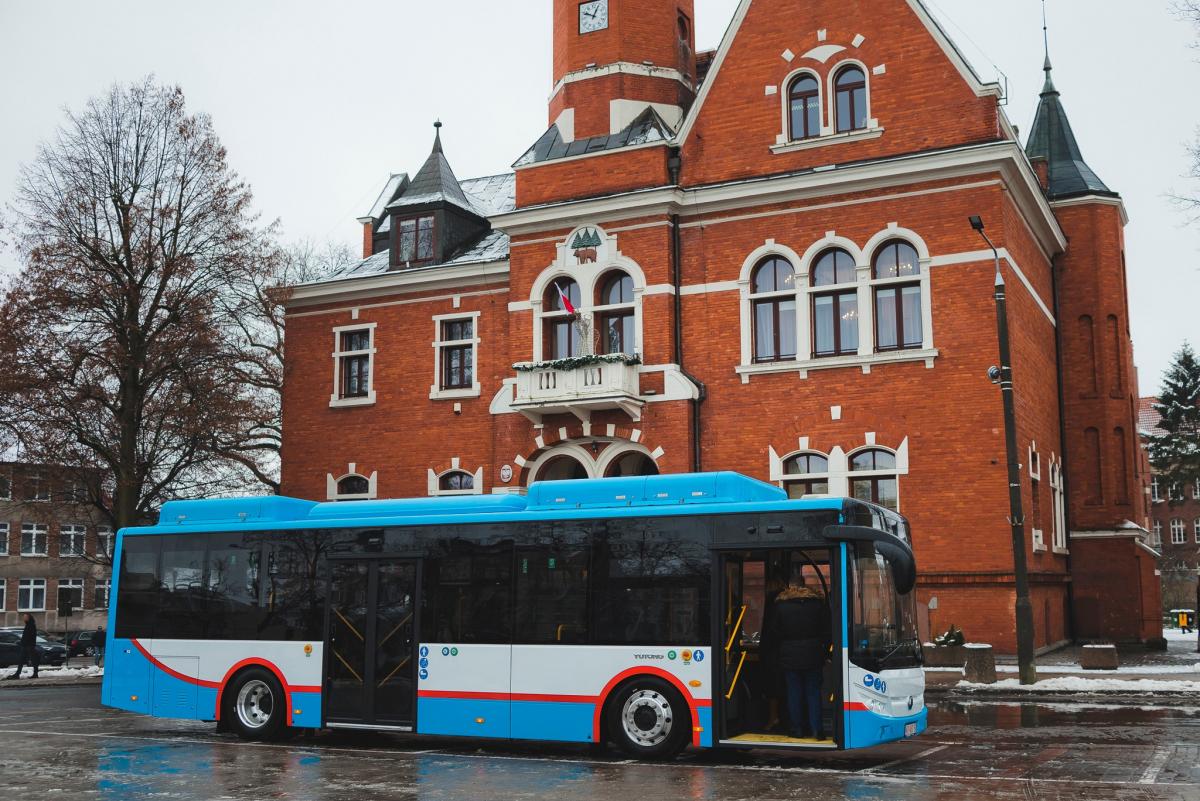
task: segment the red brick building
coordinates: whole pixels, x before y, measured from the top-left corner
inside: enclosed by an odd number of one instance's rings
[[[717,51],[695,52],[691,0],[554,0],[554,83],[546,130],[506,175],[459,181],[438,141],[417,175],[393,174],[363,224],[364,260],[341,274],[296,288],[289,301],[283,488],[288,494],[321,499],[519,491],[535,479],[732,469],[804,493],[854,494],[898,508],[912,519],[930,630],[959,625],[971,636],[1013,649],[1013,580],[1001,399],[987,372],[997,360],[993,255],[967,221],[982,216],[1008,286],[1028,550],[1039,648],[1075,637],[1143,640],[1160,635],[1153,552],[1144,545],[1146,506],[1137,440],[1135,380],[1125,290],[1122,200],[1085,165],[1049,73],[1027,149],[1005,115],[999,86],[982,82],[919,0],[742,0]]]

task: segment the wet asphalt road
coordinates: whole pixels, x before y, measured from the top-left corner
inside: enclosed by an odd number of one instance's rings
[[[921,738],[865,752],[804,756],[766,752],[739,753],[689,752],[675,763],[642,765],[580,747],[413,738],[367,733],[327,733],[281,745],[248,744],[214,730],[213,725],[145,718],[100,707],[98,686],[0,690],[0,798],[163,799],[312,799],[322,801],[367,801],[371,799],[420,799],[424,801],[562,799],[698,801],[702,800],[851,799],[858,801],[1060,799],[1131,801],[1200,798],[1200,711],[1193,707],[1056,704],[1038,705],[944,703],[931,711],[931,731]]]

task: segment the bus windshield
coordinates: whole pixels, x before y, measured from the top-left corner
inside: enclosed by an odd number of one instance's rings
[[[898,593],[893,568],[887,558],[868,541],[855,544],[855,555],[852,561],[852,635],[850,639],[851,662],[865,669],[877,672],[888,669],[915,667],[921,664],[921,653],[916,621],[915,592]]]

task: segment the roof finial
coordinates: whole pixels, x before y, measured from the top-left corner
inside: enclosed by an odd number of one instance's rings
[[[1052,66],[1049,54],[1047,13],[1046,6],[1046,0],[1042,0],[1043,24],[1044,43],[1045,57],[1043,69],[1046,77],[1044,86],[1042,92],[1043,95],[1057,91],[1053,83],[1051,75]]]
[[[439,118],[434,121],[435,133],[435,140],[433,148],[433,152],[440,153],[442,152],[442,145],[440,139],[440,130],[443,125]]]

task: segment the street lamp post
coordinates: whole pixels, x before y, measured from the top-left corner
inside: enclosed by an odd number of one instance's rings
[[[995,294],[1000,364],[995,379],[1002,390],[1010,507],[1010,514],[1016,594],[1015,615],[1020,684],[1026,685],[1036,683],[1036,667],[1034,662],[1032,605],[1030,599],[1025,547],[1024,520],[1021,492],[1019,455],[1017,446],[1014,395],[1006,301],[1006,287],[1001,271],[998,251],[984,231],[984,224],[981,216],[971,216],[969,220],[973,229],[979,233],[993,253],[995,262]]]

